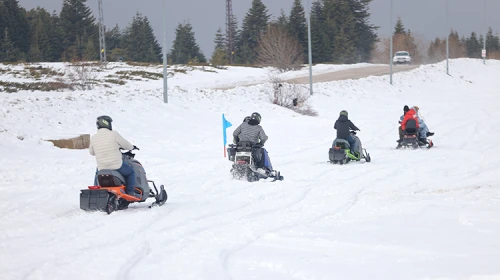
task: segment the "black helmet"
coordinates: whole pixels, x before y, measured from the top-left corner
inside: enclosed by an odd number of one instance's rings
[[[405,114],[408,110],[409,112],[409,108],[408,105],[405,105],[403,109],[403,110]]]
[[[252,118],[250,116],[246,116],[243,121],[243,122],[247,122]]]
[[[348,117],[348,112],[346,110],[342,110],[340,113],[341,117],[342,115]]]
[[[99,116],[97,119],[96,124],[98,129],[102,128],[106,128],[110,130],[112,130],[112,118],[108,116],[104,115],[105,116]]]
[[[260,114],[256,112],[254,112],[253,114],[252,112],[251,119],[256,121],[258,125],[259,124],[260,124],[262,118]]]

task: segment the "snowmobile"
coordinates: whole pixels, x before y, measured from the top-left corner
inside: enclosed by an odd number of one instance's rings
[[[166,202],[168,197],[163,185],[160,185],[159,192],[154,181],[147,180],[145,171],[140,162],[134,159],[135,155],[131,150],[122,150],[122,157],[124,162],[128,162],[134,169],[136,178],[135,196],[126,194],[125,187],[125,178],[118,171],[105,169],[97,171],[94,182],[94,186],[90,186],[86,189],[81,190],[80,197],[80,209],[87,211],[103,211],[109,214],[117,210],[122,210],[127,209],[130,203],[143,202],[150,198],[155,198],[155,202],[148,208],[155,206],[161,206]],[[154,188],[154,193],[149,184],[151,182]]]
[[[278,180],[282,181],[284,178],[279,171],[271,170],[267,168],[262,168],[265,172],[265,174],[257,171],[258,163],[263,161],[263,153],[267,151],[263,149],[261,144],[253,144],[249,142],[240,141],[237,145],[232,144],[231,143],[227,149],[228,155],[228,159],[233,162],[231,173],[233,178],[241,180],[244,179],[250,182],[258,181],[261,179],[273,178],[273,182]]]
[[[329,149],[329,162],[333,164],[346,164],[352,161],[361,161],[362,158],[367,162],[371,162],[371,158],[369,154],[366,150],[362,148],[361,142],[357,136],[355,131],[350,131],[351,137],[355,138],[357,149],[356,147],[356,151],[352,151],[350,145],[348,141],[344,139],[335,139],[332,145],[332,148]]]
[[[405,132],[404,130],[403,133],[403,139],[399,140],[396,149],[412,149],[425,148],[429,149],[433,147],[434,145],[431,139],[427,139],[427,143],[423,142],[419,137],[418,133],[418,129],[416,125],[416,121],[414,120],[408,120],[406,124]]]

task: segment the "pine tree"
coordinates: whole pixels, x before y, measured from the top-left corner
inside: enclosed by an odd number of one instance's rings
[[[489,27],[486,37],[486,48],[488,52],[500,51],[500,40],[498,36],[493,35],[493,31],[491,27]]]
[[[484,48],[485,43],[485,39],[482,33],[479,37],[479,45],[481,50],[485,49]]]
[[[115,27],[105,32],[106,43],[106,47],[110,50],[121,47],[121,43],[123,35],[118,25],[115,26]]]
[[[332,16],[336,21],[336,25],[337,29],[333,38],[334,45],[332,57],[334,62],[339,63],[352,63],[358,60],[355,56],[355,52],[356,50],[354,45],[355,25],[355,20],[354,16],[350,11],[347,1],[337,1],[333,3],[334,7]]]
[[[222,28],[219,28],[215,36],[214,42],[215,46],[214,51],[210,60],[213,65],[216,66],[226,65],[227,63],[227,57],[228,53],[227,42],[225,34],[222,33]]]
[[[323,43],[324,55],[323,62],[334,62],[334,48],[337,35],[340,29],[341,20],[338,13],[339,5],[339,1],[323,0],[322,13],[321,27],[323,34],[322,45]]]
[[[3,34],[3,38],[0,45],[0,62],[16,62],[19,58],[19,50],[15,47],[13,42],[10,38],[10,34],[9,33],[8,28],[5,28]]]
[[[57,31],[51,14],[42,8],[37,8],[28,12],[28,18],[30,23],[31,35],[31,46],[28,55],[28,61],[56,61],[60,54],[54,56],[53,54],[58,48],[60,44],[57,40],[52,40],[51,38]]]
[[[401,34],[403,35],[407,34],[407,33],[404,26],[401,18],[399,16],[395,26],[393,35]]]
[[[92,39],[87,39],[87,41],[85,45],[85,51],[84,49],[83,59],[86,61],[90,61],[95,60],[99,58],[99,52],[94,43]]]
[[[295,36],[297,39],[304,52],[304,57],[307,57],[308,43],[308,36],[307,25],[304,8],[301,3],[301,0],[294,0],[290,15],[288,22],[288,29],[291,35]]]
[[[311,37],[312,45],[313,63],[331,62],[332,47],[332,43],[330,38],[325,30],[328,28],[328,23],[330,23],[325,15],[324,6],[319,0],[312,3],[311,12]]]
[[[216,48],[211,57],[210,61],[213,67],[219,67],[228,64],[227,57],[227,53],[224,49]]]
[[[282,8],[280,15],[276,21],[277,22],[273,22],[273,24],[285,30],[289,30],[289,20],[285,13],[283,9]]]
[[[238,41],[240,37],[240,31],[238,27],[238,23],[237,19],[233,14],[230,22],[229,27],[233,35],[233,42],[232,51],[230,46],[229,45],[229,41],[226,41],[227,54],[228,62],[233,64],[234,60],[235,54],[237,51]],[[228,39],[226,35],[226,40],[230,40]]]
[[[480,58],[481,56],[481,51],[482,47],[479,41],[475,32],[472,32],[470,37],[465,40],[467,55],[470,58]]]
[[[376,31],[379,28],[369,23],[368,24],[370,16],[369,10],[369,6],[372,0],[350,0],[346,2],[350,9],[350,12],[353,14],[355,22],[355,28],[352,37],[354,46],[356,47],[355,56],[359,59],[355,62],[366,62],[370,61],[372,52],[378,39]]]
[[[88,0],[64,0],[62,9],[60,13],[60,17],[61,25],[64,37],[62,44],[67,56],[66,58],[80,59],[83,57],[88,40],[94,40],[94,45],[97,45],[98,37],[98,30],[90,8],[85,5]]]
[[[61,61],[62,55],[64,51],[64,46],[60,43],[63,41],[64,35],[63,27],[61,25],[61,20],[58,14],[54,11],[50,16],[49,23],[47,29],[49,30],[48,34],[49,40],[49,48],[47,52],[48,61]]]
[[[137,13],[130,24],[127,28],[121,42],[120,42],[127,51],[127,59],[138,62],[161,62],[162,58],[162,50],[154,35],[151,25],[147,17],[143,17],[140,13]]]
[[[244,19],[241,34],[239,38],[238,51],[237,56],[237,60],[241,63],[253,63],[256,58],[256,53],[255,51],[261,36],[266,31],[268,23],[270,16],[266,7],[261,0],[252,0],[252,6],[247,13]]]
[[[433,63],[441,61],[446,58],[446,44],[445,40],[441,40],[440,38],[436,38],[433,42],[432,40],[427,51],[428,60]]]
[[[412,62],[416,63],[420,63],[423,57],[420,51],[410,30],[406,30],[400,17],[398,20],[394,30],[393,37],[393,52],[404,51],[408,51],[412,57]],[[389,45],[386,45],[386,53],[389,54]]]
[[[3,30],[8,27],[7,22],[8,24],[7,18],[8,20],[8,15],[7,10],[2,1],[0,1],[0,30]],[[4,36],[3,32],[0,32],[0,39],[1,41],[4,37]]]
[[[29,23],[27,19],[27,13],[25,9],[19,6],[18,0],[2,0],[0,3],[0,30],[5,30],[5,28],[8,28],[9,40],[12,42],[18,53],[16,55],[20,58],[29,51],[30,47],[30,36]],[[0,39],[4,38],[5,34],[4,32],[0,32]]]
[[[116,26],[110,30],[106,30],[105,34],[106,42],[106,47],[108,51],[108,60],[111,61],[117,61],[121,59],[126,59],[126,51],[123,47],[124,35],[118,25],[114,25]]]
[[[334,62],[339,63],[353,63],[355,60],[355,48],[353,42],[345,32],[341,26],[340,32],[338,32],[335,38],[334,44],[333,55]]]
[[[156,39],[153,29],[147,17],[144,17],[143,22],[142,29],[143,35],[145,39],[145,43],[147,47],[147,51],[145,57],[145,61],[148,62],[161,62],[163,58],[162,54],[163,54],[162,48]]]
[[[186,23],[179,23],[176,29],[176,34],[174,42],[171,50],[169,54],[173,64],[187,64],[191,62],[206,62],[206,58],[202,53],[195,39],[195,35],[192,29],[192,25],[188,22]]]
[[[226,37],[224,33],[222,32],[222,28],[219,27],[219,28],[216,33],[214,41],[215,47],[214,49],[216,50],[217,49],[226,50]]]

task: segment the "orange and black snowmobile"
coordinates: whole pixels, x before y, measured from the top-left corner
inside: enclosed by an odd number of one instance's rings
[[[154,181],[147,180],[145,171],[140,162],[134,159],[135,155],[132,151],[122,152],[124,162],[128,162],[133,168],[135,172],[136,181],[135,196],[127,195],[125,189],[125,177],[115,170],[100,170],[96,173],[96,177],[94,182],[94,186],[90,186],[86,189],[81,190],[80,197],[80,209],[87,211],[103,211],[109,214],[116,210],[122,210],[128,208],[130,203],[143,202],[150,198],[155,198],[155,202],[148,208],[155,206],[162,206],[166,201],[168,197],[163,185],[160,185],[160,191],[156,186]],[[154,186],[154,192],[150,187],[149,182]]]

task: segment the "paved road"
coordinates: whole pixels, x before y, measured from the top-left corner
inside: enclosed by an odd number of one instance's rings
[[[387,66],[368,66],[368,67],[348,69],[344,70],[321,74],[316,75],[315,76],[313,72],[313,83],[334,81],[350,79],[356,79],[363,78],[371,76],[377,76],[386,75],[390,74],[390,68]],[[393,72],[408,71],[419,67],[421,65],[405,65],[403,66],[397,66],[393,67]],[[309,76],[304,77],[296,78],[285,81],[289,83],[304,84],[309,84]]]
[[[390,70],[389,66],[368,66],[366,67],[349,69],[343,70],[320,74],[315,75],[313,71],[313,83],[334,81],[350,79],[356,79],[363,78],[371,76],[377,76],[386,75],[390,74]],[[412,70],[417,68],[421,65],[403,65],[399,66],[393,66],[393,72],[399,72]],[[309,84],[309,76],[305,76],[303,77],[295,78],[284,81],[288,83],[303,84]],[[227,86],[229,87],[224,87],[216,88],[219,90],[225,90],[235,88],[235,86]],[[249,86],[256,85],[259,83],[251,83],[247,84],[237,85],[239,86]]]

